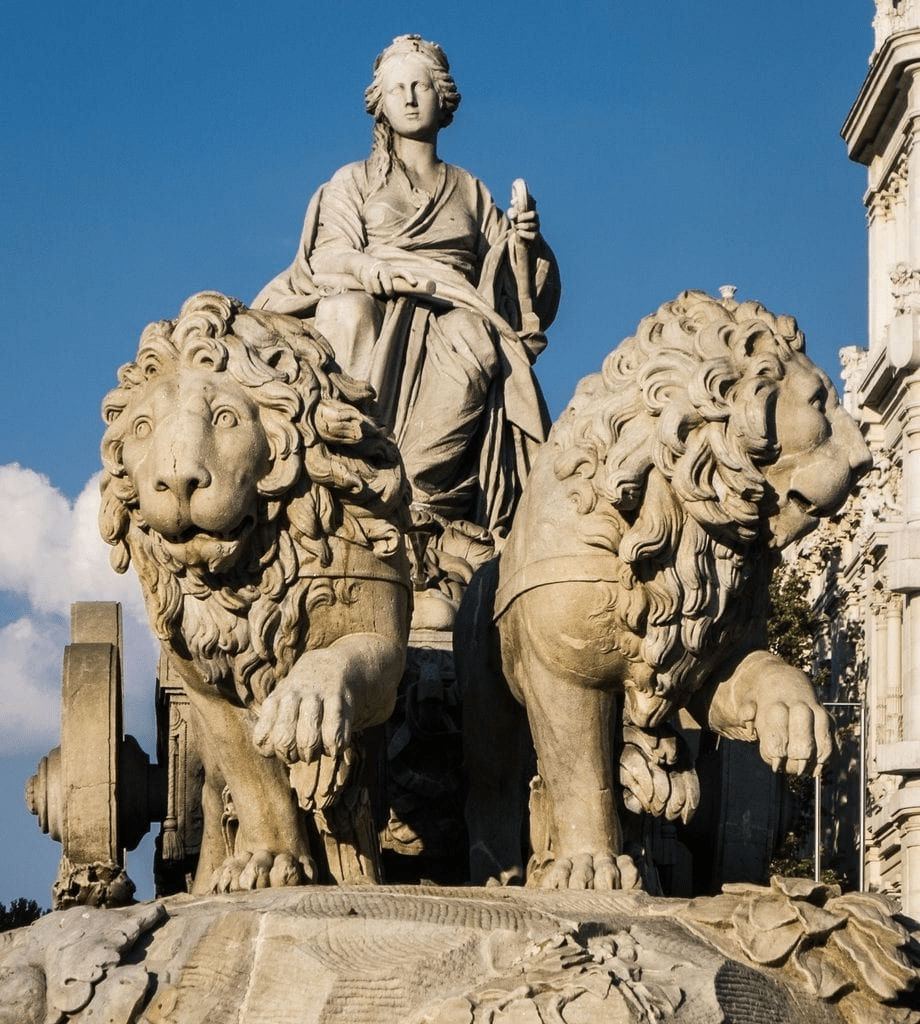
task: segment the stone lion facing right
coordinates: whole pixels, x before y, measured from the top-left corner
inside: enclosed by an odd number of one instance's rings
[[[508,882],[524,877],[520,841],[533,746],[539,767],[531,801],[535,846],[527,883],[554,888],[628,888],[639,884],[637,868],[624,852],[618,805],[687,821],[698,801],[698,781],[667,721],[682,707],[722,736],[758,742],[761,755],[776,771],[817,772],[833,750],[829,720],[806,676],[766,650],[767,585],[781,549],[837,510],[870,464],[869,451],[829,380],[806,356],[803,336],[791,316],[774,316],[761,306],[687,291],[641,322],[636,334],[608,355],[601,372],[584,379],[537,457],[499,561],[474,578],[457,621],[457,674],[465,689],[464,722],[472,880]]]

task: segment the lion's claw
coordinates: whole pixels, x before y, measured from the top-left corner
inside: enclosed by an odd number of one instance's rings
[[[536,882],[539,887],[548,889],[601,890],[636,890],[642,887],[638,870],[632,858],[625,854],[615,855],[607,853],[593,855],[586,853],[569,858],[558,858],[548,865]]]
[[[309,859],[298,861],[291,853],[274,854],[267,850],[262,849],[254,852],[243,851],[228,858],[213,874],[210,883],[210,891],[214,893],[225,893],[266,888],[302,885],[312,880],[315,875],[315,868]]]

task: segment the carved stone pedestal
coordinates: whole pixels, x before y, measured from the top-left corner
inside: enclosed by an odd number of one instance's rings
[[[770,888],[735,887],[720,896],[693,900],[655,899],[642,894],[416,887],[355,887],[278,889],[206,898],[179,896],[117,910],[72,909],[51,914],[28,928],[4,935],[0,944],[0,1024],[107,1021],[111,1024],[333,1024],[561,1024],[659,1022],[778,1024],[870,1024],[919,1021],[918,1003],[908,994],[918,979],[909,933],[890,917],[883,898],[861,895],[840,896],[805,880],[775,880]]]

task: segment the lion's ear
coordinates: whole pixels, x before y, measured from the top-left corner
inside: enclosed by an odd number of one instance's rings
[[[779,347],[777,337],[774,331],[762,321],[756,320],[739,326],[733,344],[735,359],[748,359],[757,355],[765,355],[776,356]]]
[[[761,325],[745,333],[739,332],[739,339],[741,352],[746,356],[750,356],[763,347],[764,342],[768,340],[773,341],[772,333],[767,330],[765,326]]]
[[[122,453],[123,441],[119,436],[118,438],[105,435],[100,447],[101,460],[105,469],[111,474],[116,475],[122,472]]]

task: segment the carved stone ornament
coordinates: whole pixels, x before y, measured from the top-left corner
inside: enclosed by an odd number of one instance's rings
[[[884,220],[891,219],[894,215],[894,208],[897,202],[905,199],[908,181],[909,159],[909,149],[899,154],[893,166],[881,186],[871,194],[870,211],[870,216],[879,216]]]
[[[207,898],[176,897],[120,911],[58,911],[28,927],[0,936],[0,1024],[107,1021],[123,1024],[263,1024],[268,1021],[367,1024],[641,1024],[689,1021],[797,1024],[917,1024],[918,944],[880,896],[847,894],[800,879],[775,879],[771,888],[731,887],[718,897],[693,900],[654,899],[643,894],[547,893],[530,890],[341,887],[246,893]]]
[[[880,450],[874,457],[872,470],[864,479],[860,486],[860,509],[863,527],[868,530],[879,522],[897,520],[901,514],[902,467],[900,462],[893,461],[889,453]]]
[[[892,284],[892,294],[894,301],[894,314],[914,313],[920,312],[920,271],[900,262],[891,272],[890,277]]]
[[[639,871],[625,851],[618,805],[685,822],[696,808],[699,790],[691,760],[668,722],[683,707],[721,736],[757,742],[763,759],[776,770],[809,775],[826,762],[832,748],[830,725],[806,675],[767,651],[765,622],[768,575],[782,548],[811,530],[842,505],[855,481],[870,467],[870,456],[857,425],[839,405],[831,380],[805,356],[803,337],[792,317],[775,316],[759,306],[688,291],[641,322],[636,334],[607,356],[602,372],[584,379],[537,457],[500,559],[474,579],[460,609],[455,647],[464,711],[472,881],[510,882],[524,875],[520,841],[524,787],[535,747],[540,784],[532,791],[531,824],[535,839],[527,883],[552,888],[628,888],[640,884]]]

